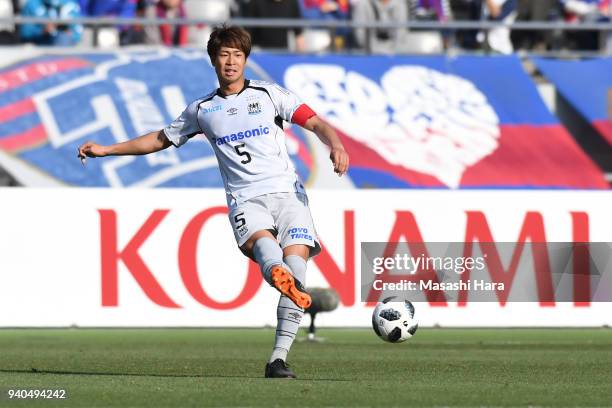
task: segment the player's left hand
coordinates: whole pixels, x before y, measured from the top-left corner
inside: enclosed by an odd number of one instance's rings
[[[335,147],[331,149],[330,158],[334,166],[334,170],[340,177],[347,172],[349,167],[349,157],[347,153],[343,147]]]

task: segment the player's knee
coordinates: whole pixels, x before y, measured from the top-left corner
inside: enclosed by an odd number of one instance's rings
[[[261,230],[254,233],[240,248],[241,252],[246,256],[254,260],[253,248],[258,239],[265,237],[271,238],[272,239],[276,239],[269,231],[265,230]]]
[[[243,254],[244,255],[249,258],[255,260],[253,252],[253,245],[252,243],[250,244],[244,244],[244,245],[240,247],[240,249]]]
[[[241,246],[240,245],[240,249],[243,253],[250,252],[251,252],[254,244],[253,241],[250,240],[246,242]]]
[[[296,255],[306,260],[309,258],[310,250],[310,248],[306,245],[300,244],[296,244],[294,245],[290,245],[283,249],[283,253],[284,257],[286,257],[290,255]]]

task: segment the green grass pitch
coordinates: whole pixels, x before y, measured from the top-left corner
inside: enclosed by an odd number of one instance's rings
[[[287,406],[385,406],[612,406],[612,329],[431,329],[421,328],[412,340],[401,344],[385,344],[368,329],[321,329],[318,334],[327,340],[321,343],[298,342],[294,345],[289,362],[299,376],[298,380],[268,380],[263,378],[264,365],[271,349],[273,329],[59,329],[0,330],[0,406]],[[68,400],[10,400],[7,395],[8,389],[66,389]]]

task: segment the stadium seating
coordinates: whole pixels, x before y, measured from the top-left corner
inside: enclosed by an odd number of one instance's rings
[[[228,0],[186,0],[184,3],[187,17],[197,19],[208,19],[218,21],[224,21],[230,18],[230,5]],[[189,43],[193,45],[200,46],[206,43],[211,31],[211,27],[207,26],[200,25],[196,26],[191,26],[189,30]]]

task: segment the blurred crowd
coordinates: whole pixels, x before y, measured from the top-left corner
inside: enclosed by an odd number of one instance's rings
[[[233,17],[256,18],[276,18],[400,23],[411,21],[444,22],[451,21],[501,21],[509,23],[517,21],[564,21],[574,24],[589,22],[610,22],[612,0],[0,0],[0,18],[18,15],[54,18],[89,17],[113,17],[190,18],[223,21]],[[441,52],[446,49],[482,50],[504,54],[520,50],[576,50],[612,52],[612,31],[536,31],[514,30],[501,26],[490,30],[430,30],[343,28],[277,28],[259,27],[250,29],[254,46],[267,49],[288,49],[300,52],[332,50],[364,50],[375,53]],[[169,46],[203,45],[211,28],[203,25],[127,25],[91,28],[78,24],[21,24],[17,26],[5,23],[0,25],[0,44],[32,43],[42,45],[74,46],[80,44],[108,47],[137,44],[155,44]]]

